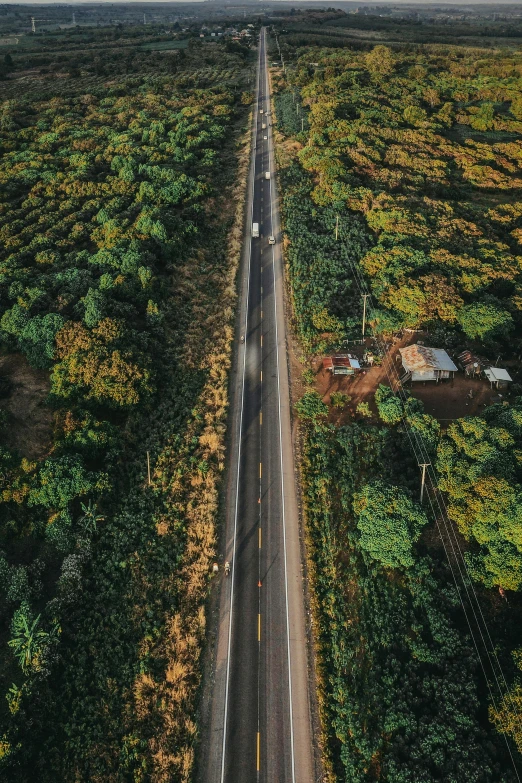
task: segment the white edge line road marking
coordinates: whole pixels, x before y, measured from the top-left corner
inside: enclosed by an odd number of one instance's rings
[[[251,199],[250,222],[247,228],[249,236],[248,247],[247,278],[247,290],[245,316],[245,336],[243,352],[243,359],[240,416],[238,446],[236,492],[233,537],[232,565],[231,580],[227,662],[225,694],[221,773],[221,783],[224,783],[226,752],[226,744],[228,709],[231,648],[235,561],[237,528],[241,447],[244,401],[248,315],[252,237],[251,237],[256,169],[255,165],[257,149],[257,140],[259,105],[259,89],[260,69],[259,67],[257,78],[255,107],[253,129],[253,145],[252,166],[253,170]],[[260,46],[259,63],[261,55],[261,48]]]
[[[290,633],[288,587],[287,545],[286,540],[285,508],[284,485],[282,428],[281,417],[280,371],[279,358],[279,343],[277,319],[277,303],[275,257],[275,247],[272,245],[272,258],[274,293],[275,332],[276,342],[277,385],[278,397],[279,433],[282,509],[282,517],[284,560],[286,617],[287,635],[288,682],[289,688],[289,706],[291,754],[292,783],[296,782],[295,773],[294,738],[293,720],[292,687],[290,643]],[[265,42],[265,51],[264,70],[265,74],[267,99],[270,101],[267,65],[266,46]],[[272,185],[272,178],[269,182],[270,198],[270,211],[271,229],[273,234],[272,211],[273,202]],[[269,123],[269,138],[268,150],[269,154],[269,167],[272,171],[270,162],[272,148],[270,144],[273,132]]]

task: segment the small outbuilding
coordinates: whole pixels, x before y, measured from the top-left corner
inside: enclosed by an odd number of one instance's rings
[[[327,357],[323,359],[323,368],[329,371],[334,375],[353,375],[358,374],[361,370],[360,363],[357,358],[347,354]]]
[[[457,358],[460,366],[467,377],[478,377],[483,372],[484,368],[487,364],[479,357],[468,350],[464,350]]]
[[[512,379],[508,372],[504,369],[493,367],[489,367],[484,370],[485,377],[490,381],[492,388],[494,385],[497,389],[500,388],[506,388],[508,384],[512,382]]]
[[[399,349],[405,374],[401,380],[403,382],[407,380],[416,381],[426,381],[447,379],[454,376],[457,368],[445,350],[423,346],[418,344],[414,344],[404,348]]]

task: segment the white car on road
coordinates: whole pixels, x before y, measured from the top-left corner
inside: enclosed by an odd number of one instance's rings
[[[276,241],[274,236],[272,234],[270,237],[269,235],[268,241],[270,245],[275,245]]]

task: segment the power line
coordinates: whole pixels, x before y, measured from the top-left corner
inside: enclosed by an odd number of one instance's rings
[[[403,420],[410,445],[419,465],[423,470],[423,480],[422,495],[427,471],[428,486],[429,490],[427,496],[446,556],[457,592],[477,655],[482,669],[493,706],[497,711],[497,705],[467,610],[462,598],[458,580],[441,529],[433,500],[435,499],[447,538],[450,543],[455,562],[468,599],[471,611],[501,699],[506,698],[511,702],[513,710],[520,720],[521,715],[510,691],[501,665],[495,650],[491,636],[455,531],[450,523],[445,502],[438,489],[435,472],[429,460],[428,452],[421,434],[410,427],[404,414]],[[409,398],[401,383],[396,369],[391,360],[387,361],[387,350],[381,338],[374,334],[373,338],[378,346],[378,352],[384,360],[383,366],[391,388],[405,401]],[[375,312],[372,295],[360,270],[348,254],[348,260],[354,275],[354,280],[364,301],[365,306],[368,298],[367,310],[371,313]],[[503,734],[518,782],[520,779],[515,761],[507,735]],[[505,688],[505,693],[499,681],[497,668]],[[464,567],[465,576],[459,561],[459,555]],[[338,234],[338,219],[336,225],[336,238]],[[391,378],[395,375],[395,389]],[[491,648],[489,652],[486,638]],[[477,612],[482,622],[482,629]]]

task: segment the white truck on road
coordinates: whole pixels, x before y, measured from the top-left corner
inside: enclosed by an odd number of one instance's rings
[[[252,237],[255,238],[259,238],[259,224],[256,222],[254,222],[252,226]]]
[[[271,177],[270,172],[271,171],[266,171],[265,174],[265,178],[266,180],[270,180]]]

